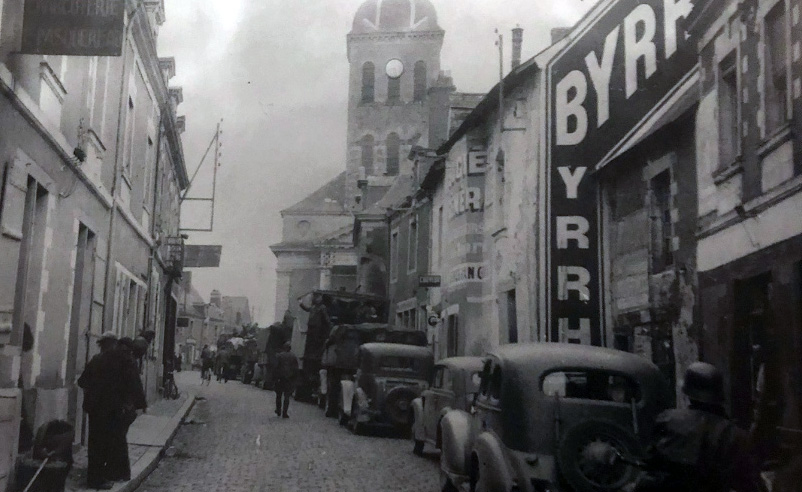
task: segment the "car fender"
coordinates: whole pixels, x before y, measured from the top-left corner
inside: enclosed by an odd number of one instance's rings
[[[443,417],[441,423],[442,436],[441,451],[441,469],[449,475],[467,475],[474,438],[473,434],[472,417],[469,413],[461,410],[452,410]]]
[[[440,450],[442,435],[438,435],[441,431],[442,421],[446,414],[453,409],[449,407],[444,407],[440,412],[435,430],[435,436],[433,436],[434,443],[436,448]]]
[[[424,428],[423,399],[420,397],[413,399],[411,406],[413,411],[413,423],[411,431],[414,440],[419,441],[425,441],[426,437]]]
[[[479,474],[486,490],[511,490],[513,483],[512,473],[506,458],[503,446],[496,435],[490,432],[483,432],[477,436],[474,446],[474,456],[476,457]]]
[[[354,394],[354,389],[355,383],[352,381],[345,380],[341,382],[341,404],[345,415],[351,416],[351,406]]]

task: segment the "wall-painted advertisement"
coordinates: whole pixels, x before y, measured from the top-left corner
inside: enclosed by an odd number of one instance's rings
[[[663,101],[670,97],[696,63],[694,42],[684,30],[684,21],[695,7],[692,0],[616,0],[597,7],[594,17],[579,25],[564,48],[549,63],[547,70],[549,93],[546,167],[548,174],[548,219],[547,270],[551,278],[546,296],[548,313],[545,317],[549,340],[603,346],[603,296],[599,236],[599,199],[592,174],[596,167],[616,150]]]

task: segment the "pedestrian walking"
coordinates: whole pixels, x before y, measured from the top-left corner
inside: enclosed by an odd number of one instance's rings
[[[297,357],[291,350],[291,346],[290,342],[286,342],[283,346],[283,351],[277,356],[277,360],[275,390],[276,394],[275,407],[275,414],[284,418],[289,418],[288,411],[290,400],[299,372],[299,362]]]
[[[209,385],[211,378],[211,374],[213,370],[214,366],[214,356],[212,351],[208,345],[204,345],[201,354],[201,385],[205,380]]]
[[[87,484],[90,488],[105,490],[112,489],[113,480],[127,478],[119,473],[121,464],[119,437],[122,427],[124,407],[130,396],[129,384],[133,384],[128,372],[128,362],[124,361],[117,349],[117,335],[105,331],[98,341],[100,352],[90,360],[79,379],[78,384],[84,391],[84,409],[89,416],[88,455]],[[138,371],[135,376],[138,381]]]
[[[123,337],[118,342],[116,351],[118,355],[121,368],[119,383],[122,387],[122,396],[123,400],[121,409],[114,417],[112,423],[111,447],[106,466],[108,479],[112,481],[127,481],[131,479],[131,472],[128,452],[127,433],[129,428],[140,412],[146,412],[147,403],[134,354],[134,344],[131,338]]]
[[[652,444],[649,448],[647,462],[649,471],[634,488],[639,492],[662,492],[677,491],[702,492],[757,492],[761,490],[759,471],[751,456],[748,433],[738,427],[728,418],[723,407],[724,398],[722,373],[712,365],[696,361],[687,368],[683,385],[683,391],[691,402],[689,408],[667,410],[657,417]]]

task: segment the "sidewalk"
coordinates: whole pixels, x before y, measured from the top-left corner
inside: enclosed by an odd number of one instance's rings
[[[182,395],[178,400],[158,400],[149,407],[147,413],[137,418],[131,426],[127,436],[129,448],[129,458],[131,465],[131,481],[116,483],[112,492],[130,492],[135,490],[157,465],[164,451],[169,445],[182,421],[190,411],[195,401],[195,392],[192,384],[182,384],[182,380],[197,373],[176,373],[176,380]],[[65,492],[80,492],[94,490],[86,488],[87,450],[84,445],[74,456],[74,465],[68,477]]]

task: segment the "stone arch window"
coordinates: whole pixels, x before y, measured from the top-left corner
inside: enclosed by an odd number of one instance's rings
[[[388,85],[387,104],[397,104],[401,102],[401,78],[400,76],[396,78],[388,78]]]
[[[373,169],[374,163],[374,147],[375,143],[372,135],[367,135],[362,138],[361,143],[361,165],[365,170],[366,173],[370,174]]]
[[[414,67],[414,101],[421,101],[425,99],[427,88],[427,67],[425,61],[417,61]]]
[[[363,64],[362,71],[362,93],[361,102],[366,103],[374,102],[375,98],[375,65],[371,62],[367,62]]]
[[[399,175],[400,157],[400,139],[397,133],[393,133],[388,134],[386,141],[386,174],[392,176]]]

